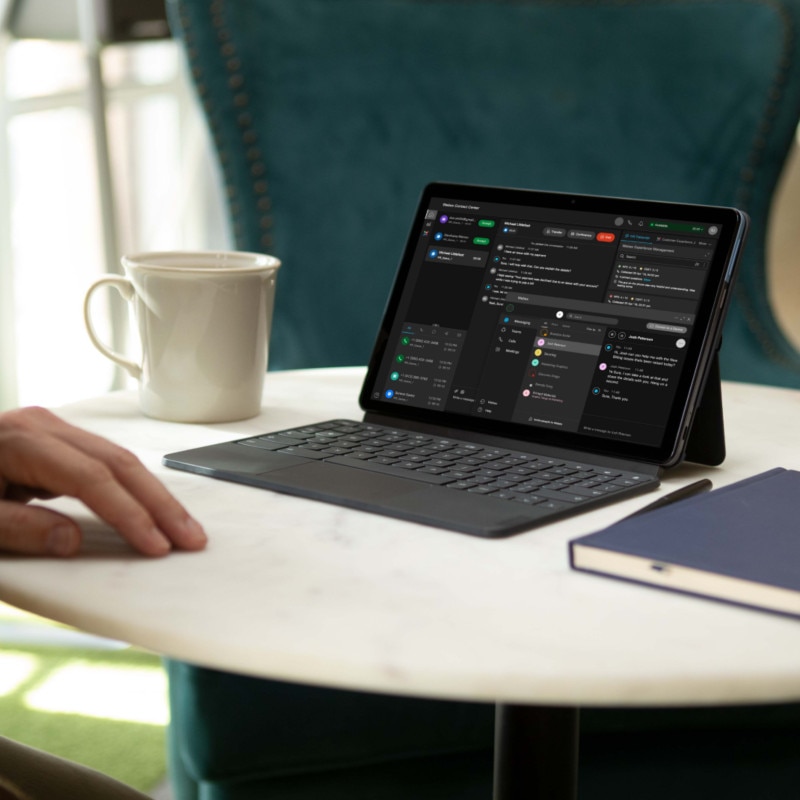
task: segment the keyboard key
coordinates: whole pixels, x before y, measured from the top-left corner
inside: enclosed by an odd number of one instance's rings
[[[529,505],[536,505],[544,502],[544,498],[536,495],[516,495],[513,499],[517,502],[523,503]]]
[[[241,445],[267,450],[278,450],[285,447],[295,445],[297,440],[286,437],[273,436],[254,437],[249,439],[239,440],[237,443]]]
[[[323,452],[313,450],[299,446],[290,446],[277,451],[289,455],[317,460],[323,460],[328,456]]]
[[[545,488],[538,490],[537,494],[546,499],[552,500],[556,500],[563,503],[568,503],[572,504],[586,501],[586,497],[582,495],[574,493],[568,490],[560,491],[554,491]]]
[[[460,490],[466,490],[476,485],[475,482],[467,480],[459,480],[455,481],[446,483],[447,488],[450,488]]]

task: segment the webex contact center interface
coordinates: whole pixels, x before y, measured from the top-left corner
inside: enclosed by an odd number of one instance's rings
[[[533,208],[437,198],[428,207],[388,343],[379,386],[383,401],[657,445],[691,339],[698,305],[719,235],[718,227],[690,221],[636,218],[604,213]]]

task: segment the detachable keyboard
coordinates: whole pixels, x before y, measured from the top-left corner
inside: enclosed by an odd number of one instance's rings
[[[554,510],[630,492],[632,487],[658,482],[652,475],[596,466],[588,463],[534,455],[525,452],[483,445],[364,422],[345,420],[332,420],[308,426],[294,428],[240,440],[236,444],[319,461],[324,461],[368,471],[398,476],[451,489]]]

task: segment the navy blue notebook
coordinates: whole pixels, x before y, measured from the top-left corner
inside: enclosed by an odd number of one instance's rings
[[[800,472],[777,468],[711,492],[624,520],[610,527],[570,542],[570,560],[572,568],[781,613],[800,616]]]

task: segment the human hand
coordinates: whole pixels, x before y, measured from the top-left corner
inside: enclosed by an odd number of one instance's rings
[[[76,554],[80,546],[81,530],[72,519],[51,509],[26,503],[33,498],[50,498],[63,495],[77,498],[112,527],[137,550],[146,555],[158,556],[167,554],[173,547],[190,550],[202,549],[208,541],[202,528],[132,453],[103,438],[69,424],[45,409],[32,407],[0,413],[0,550],[26,554],[69,556]]]

